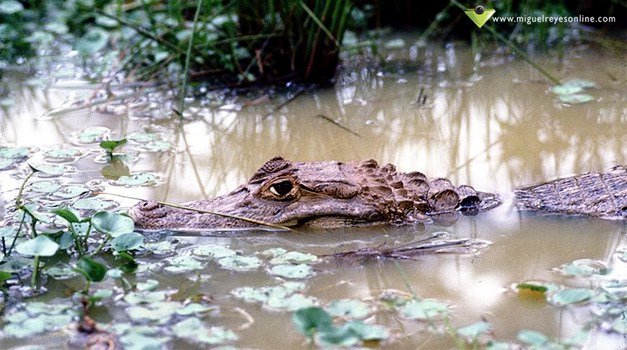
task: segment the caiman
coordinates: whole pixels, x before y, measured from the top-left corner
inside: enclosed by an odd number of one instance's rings
[[[375,160],[342,163],[334,161],[316,162],[292,162],[276,156],[267,162],[253,174],[249,181],[228,194],[212,199],[199,200],[181,205],[195,210],[162,205],[154,201],[143,201],[131,208],[129,214],[140,229],[206,229],[259,227],[259,222],[287,227],[304,226],[323,228],[384,224],[401,225],[428,222],[440,216],[461,213],[472,214],[498,206],[501,202],[497,194],[478,191],[467,185],[455,186],[445,178],[430,178],[419,172],[399,173],[391,163],[381,167]],[[517,189],[515,202],[518,209],[571,214],[580,214],[613,219],[625,219],[627,211],[627,171],[625,166],[616,166],[603,173],[593,172],[559,179],[538,185]]]

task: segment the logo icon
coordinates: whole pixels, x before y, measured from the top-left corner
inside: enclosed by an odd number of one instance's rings
[[[473,9],[467,9],[464,11],[467,16],[480,28],[494,15],[495,11],[494,9],[486,9],[480,5]]]

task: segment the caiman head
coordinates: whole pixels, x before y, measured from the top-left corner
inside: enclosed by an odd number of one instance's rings
[[[284,226],[309,226],[323,228],[380,224],[406,224],[429,221],[428,215],[454,211],[459,208],[474,210],[488,209],[499,204],[498,196],[490,194],[477,192],[469,186],[454,187],[447,179],[429,179],[421,173],[399,173],[391,163],[380,168],[375,160],[345,163],[329,161],[325,162],[292,162],[276,156],[255,172],[248,182],[230,193],[216,198],[187,203],[181,205],[198,211],[165,206],[153,201],[144,201],[131,208],[129,212],[139,229],[204,229],[262,227],[252,221]]]

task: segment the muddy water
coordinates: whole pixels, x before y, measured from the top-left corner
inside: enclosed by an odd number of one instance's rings
[[[327,230],[295,233],[254,232],[196,237],[183,234],[168,235],[165,239],[180,241],[183,248],[208,243],[227,245],[248,255],[275,247],[322,255],[359,247],[406,243],[442,230],[457,238],[471,237],[492,243],[473,254],[432,254],[405,261],[377,260],[354,264],[331,261],[316,266],[316,276],[306,279],[306,294],[315,297],[322,304],[344,297],[375,301],[384,290],[396,290],[423,298],[436,298],[454,307],[449,326],[458,327],[485,320],[493,325],[493,337],[500,341],[515,341],[519,330],[537,330],[556,340],[575,335],[589,319],[587,308],[560,309],[520,298],[511,289],[512,284],[529,280],[543,280],[575,287],[588,282],[562,276],[553,269],[578,259],[597,259],[611,269],[611,278],[627,279],[627,266],[614,252],[625,247],[625,223],[574,217],[543,216],[517,212],[510,204],[514,187],[592,170],[602,170],[627,161],[627,107],[625,99],[625,56],[583,48],[570,50],[563,58],[535,56],[539,63],[561,77],[593,80],[597,87],[588,91],[596,101],[570,107],[559,102],[544,78],[523,62],[495,55],[475,61],[471,51],[459,44],[446,47],[414,47],[389,54],[402,62],[375,69],[357,64],[344,70],[336,87],[299,94],[290,102],[283,97],[264,98],[263,92],[239,99],[194,101],[183,135],[177,131],[178,122],[166,119],[171,115],[154,112],[152,120],[138,112],[102,113],[95,110],[67,107],[66,100],[92,97],[94,86],[78,80],[49,88],[15,86],[16,106],[6,109],[0,120],[3,143],[43,149],[54,145],[73,143],[73,135],[86,127],[107,126],[114,138],[137,131],[160,130],[174,146],[172,151],[140,154],[129,165],[132,171],[152,171],[161,173],[164,181],[155,187],[123,188],[102,183],[108,192],[174,202],[186,201],[222,194],[246,181],[259,165],[275,155],[299,161],[373,159],[396,164],[401,171],[418,170],[432,176],[446,176],[456,183],[469,183],[478,189],[501,193],[505,202],[498,209],[472,217],[462,217],[451,226]],[[256,348],[297,348],[306,343],[291,324],[289,312],[268,311],[257,304],[246,304],[228,295],[235,287],[277,285],[277,278],[258,272],[235,273],[211,265],[202,271],[200,282],[191,277],[150,271],[138,277],[159,279],[162,288],[181,289],[210,295],[223,312],[208,323],[232,328],[240,338],[235,345]],[[369,321],[387,326],[393,337],[381,344],[388,348],[455,348],[453,337],[428,330],[424,323],[404,320],[390,311],[379,311]],[[76,164],[74,179],[102,181],[94,145],[80,145],[88,154]],[[596,330],[585,342],[584,348],[618,349],[627,346],[626,338]],[[104,323],[125,321],[123,308],[112,304],[95,311],[96,320]],[[11,201],[19,181],[2,172],[3,200]],[[78,281],[48,282],[52,294],[77,287]],[[41,117],[59,106],[67,108],[56,115]],[[62,345],[64,338],[52,333],[48,338]],[[142,262],[159,262],[159,258],[148,256]],[[124,207],[134,202],[116,198]],[[7,340],[12,347],[25,341]],[[176,348],[191,345],[176,342]]]

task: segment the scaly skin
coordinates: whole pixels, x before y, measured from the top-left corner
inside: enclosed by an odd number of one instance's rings
[[[500,204],[499,196],[489,193],[478,192],[469,186],[453,186],[448,180],[440,178],[430,179],[418,172],[407,173],[397,172],[394,166],[390,164],[380,167],[375,160],[344,163],[332,161],[322,162],[291,162],[277,156],[265,163],[248,182],[230,193],[219,197],[186,203],[187,207],[233,215],[284,226],[306,226],[324,228],[384,224],[409,224],[431,221],[432,216],[456,211],[473,212],[489,209]],[[137,227],[144,229],[176,229],[181,230],[255,227],[259,225],[237,219],[163,206],[153,201],[143,201],[130,209],[129,214],[135,221]]]
[[[521,210],[530,210],[548,213],[577,214],[586,215],[608,219],[616,219],[623,220],[627,218],[627,168],[623,165],[618,165],[604,172],[592,172],[558,179],[538,185],[523,187],[516,190],[516,206]]]

